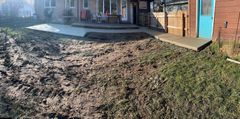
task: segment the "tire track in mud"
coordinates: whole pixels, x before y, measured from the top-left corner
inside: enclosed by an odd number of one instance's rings
[[[5,60],[2,62],[3,72],[0,68],[0,73],[4,74],[4,78],[0,81],[1,95],[0,106],[3,105],[2,107],[10,107],[8,108],[3,108],[3,113],[0,109],[0,118],[1,114],[5,113],[12,116],[20,116],[14,114],[24,114],[20,117],[41,117],[39,118],[48,117],[76,117],[89,116],[90,118],[94,118],[94,115],[90,115],[96,112],[93,108],[96,100],[89,98],[93,96],[98,99],[98,96],[94,93],[99,92],[97,88],[93,86],[92,87],[93,83],[89,83],[83,76],[87,73],[84,69],[88,68],[81,64],[71,62],[67,60],[63,60],[63,58],[69,56],[78,54],[72,53],[64,53],[53,55],[48,53],[52,52],[45,51],[38,48],[32,50],[38,50],[33,52],[32,52],[27,49],[16,41],[16,39],[11,38],[7,38],[7,34],[6,37],[2,43],[4,43],[0,49],[0,57],[2,52],[3,54],[1,59]],[[40,56],[35,53],[39,51],[44,54]],[[49,41],[42,41],[42,44]],[[90,90],[93,88],[94,91]]]
[[[16,49],[15,48],[14,39],[8,37],[7,33],[1,33],[0,54],[1,58],[0,58],[2,61],[0,67],[0,74],[1,72],[0,79],[0,89],[1,87],[0,96],[0,116],[3,117],[11,117],[18,116],[17,114],[21,112],[27,111],[31,112],[35,109],[31,110],[29,105],[21,104],[21,101],[16,99],[13,95],[9,89],[11,89],[8,87],[14,87],[19,88],[18,86],[23,83],[20,79],[19,81],[19,74],[20,70],[19,66],[18,66],[13,63],[14,57],[16,58],[16,55],[14,54],[18,54],[18,50]]]
[[[3,33],[1,33],[0,36],[0,56],[1,62],[0,67],[0,71],[1,75],[0,73],[0,79],[2,76],[2,78],[6,76],[7,76],[6,67],[4,66],[8,65],[10,59],[9,56],[8,52],[6,52],[7,46],[7,35]]]

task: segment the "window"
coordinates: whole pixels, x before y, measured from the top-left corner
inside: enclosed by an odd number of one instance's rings
[[[116,16],[117,12],[117,0],[111,0],[111,14],[115,14]]]
[[[104,3],[103,5],[103,0],[98,0],[98,15],[102,15],[103,13],[103,9],[104,5],[103,7]]]
[[[84,8],[88,8],[88,0],[83,0],[83,6]]]
[[[202,13],[200,13],[204,16],[210,16],[211,14],[212,8],[211,10],[212,6],[212,0],[202,0],[202,6],[201,4],[202,9],[201,7],[202,11],[201,9]]]
[[[118,9],[117,11],[118,4],[117,0],[98,0],[98,12],[102,14],[106,14],[104,15],[109,14],[116,14],[114,15],[118,14]]]
[[[49,8],[56,7],[56,0],[46,0],[44,1],[45,7],[45,8]]]
[[[110,14],[110,0],[104,0],[104,14]]]
[[[75,6],[75,0],[65,0],[65,8],[74,8]]]

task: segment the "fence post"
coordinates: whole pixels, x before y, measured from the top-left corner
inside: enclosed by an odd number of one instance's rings
[[[168,33],[168,15],[166,11],[164,13],[164,28],[166,33]]]
[[[184,21],[185,23],[184,14],[183,12],[180,12],[181,18],[181,22],[182,20],[181,26],[182,34],[180,35],[184,36],[185,34]]]

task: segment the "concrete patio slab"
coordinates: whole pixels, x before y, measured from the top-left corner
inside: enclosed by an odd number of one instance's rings
[[[83,37],[88,33],[92,32],[103,33],[131,33],[142,32],[142,30],[138,29],[126,29],[128,30],[124,29],[98,29],[88,28],[78,27],[74,27],[69,25],[53,24],[39,24],[41,25],[37,25],[28,27],[26,28],[29,29],[41,31],[56,33],[66,35],[76,36],[79,37]]]
[[[212,41],[211,40],[196,38],[183,37],[170,34],[166,33],[159,32],[154,30],[148,29],[150,30],[145,30],[146,32],[147,33],[151,35],[157,39],[162,40],[160,41],[166,42],[182,47],[197,51],[199,51],[203,49],[209,45],[210,45]]]
[[[75,27],[69,25],[53,24],[39,24],[41,25],[37,25],[28,27],[26,28],[29,29],[41,31],[56,33],[66,35],[76,36],[79,37],[83,37],[88,33],[92,32],[101,33],[137,33],[141,32],[146,33],[164,42],[167,42],[178,46],[183,47],[197,51],[199,51],[203,49],[211,43],[211,41],[209,40],[194,38],[190,38],[177,36],[170,34],[165,33],[153,30],[150,29],[145,27],[141,27],[138,29],[95,29],[91,28]]]

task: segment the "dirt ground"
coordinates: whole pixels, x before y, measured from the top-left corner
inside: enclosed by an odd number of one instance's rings
[[[0,117],[18,117],[25,118],[29,117],[44,118],[48,117],[51,118],[55,117],[62,118],[102,118],[107,115],[101,109],[101,107],[107,99],[119,95],[113,90],[122,90],[113,85],[124,85],[122,84],[112,84],[107,82],[113,79],[115,80],[139,78],[142,80],[149,77],[154,68],[140,65],[139,57],[140,57],[142,53],[150,50],[157,46],[153,46],[157,41],[146,34],[142,33],[132,34],[100,34],[92,33],[88,34],[88,38],[75,38],[53,34],[33,31],[26,31],[18,36],[11,37],[2,31],[0,34],[1,39],[0,50],[0,89],[1,96],[0,109]],[[116,83],[121,83],[120,81],[116,81]],[[107,94],[111,97],[106,97]]]
[[[127,34],[106,34],[92,33],[88,34],[86,38],[79,38],[42,32],[31,31],[17,27],[13,27],[16,31],[5,29],[0,29],[0,117],[25,118],[57,118],[61,119],[70,118],[81,118],[85,119],[108,118],[141,119],[200,118],[239,118],[240,112],[240,107],[239,103],[240,99],[240,69],[239,65],[226,61],[227,56],[219,52],[217,45],[213,44],[200,52],[196,52],[183,48],[178,47],[155,39],[143,33]]]

